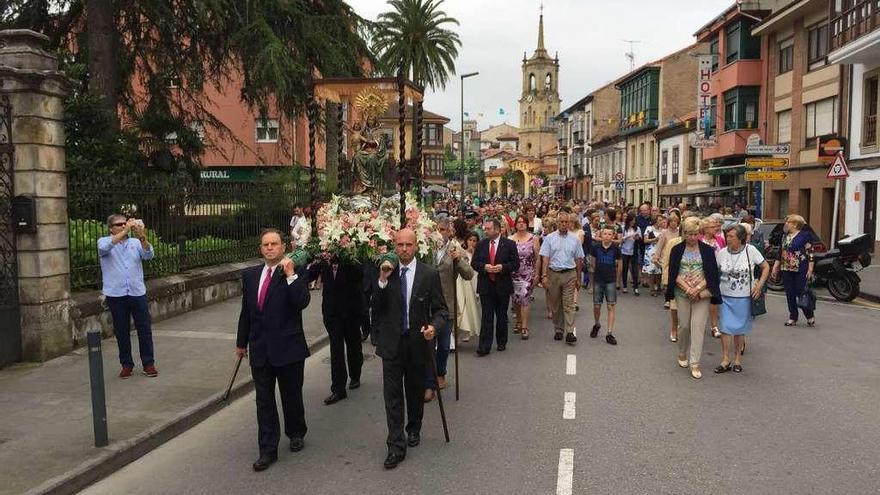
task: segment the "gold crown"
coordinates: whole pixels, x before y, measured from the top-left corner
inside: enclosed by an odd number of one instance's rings
[[[388,109],[389,105],[388,101],[378,88],[373,87],[362,90],[356,97],[354,105],[358,110],[360,114],[367,118],[374,117],[378,117],[385,114]]]

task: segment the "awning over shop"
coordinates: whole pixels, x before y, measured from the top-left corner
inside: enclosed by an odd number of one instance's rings
[[[709,187],[684,191],[683,192],[667,193],[660,193],[660,197],[682,196],[680,197],[693,196],[700,196],[714,194],[729,191],[740,190],[744,190],[747,186],[721,186],[719,187]]]
[[[729,175],[736,175],[743,174],[746,168],[744,164],[735,165],[715,167],[709,168],[708,173],[710,176]]]

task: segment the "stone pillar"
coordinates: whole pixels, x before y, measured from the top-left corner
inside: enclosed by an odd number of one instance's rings
[[[27,361],[43,361],[70,351],[72,347],[69,316],[70,290],[69,245],[67,220],[67,185],[64,148],[63,99],[70,84],[58,67],[57,57],[44,49],[48,39],[45,35],[28,30],[0,30],[0,92],[9,96],[12,109],[12,141],[14,145],[14,194],[32,197],[36,204],[37,234],[17,234],[17,252],[23,359]]]

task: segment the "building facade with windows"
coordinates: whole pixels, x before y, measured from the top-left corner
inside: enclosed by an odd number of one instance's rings
[[[747,140],[754,134],[763,135],[762,123],[763,117],[759,111],[762,97],[763,67],[765,61],[761,60],[761,39],[752,34],[752,28],[768,14],[768,10],[745,10],[746,6],[755,7],[758,2],[747,2],[741,7],[737,2],[695,33],[698,42],[707,44],[713,57],[712,68],[712,109],[710,113],[709,133],[717,138],[717,146],[703,149],[702,159],[709,161],[708,172],[712,179],[712,186],[700,194],[708,203],[730,205],[736,202],[755,204],[760,195],[753,184],[746,183],[744,176]]]
[[[591,105],[592,95],[588,95],[554,117],[557,125],[557,158],[558,174],[565,177],[563,193],[567,199],[586,199],[590,197],[590,183],[586,163],[586,155],[590,150],[590,135],[592,127]]]
[[[656,168],[656,149],[653,133],[659,122],[660,64],[655,62],[635,70],[617,82],[616,86],[620,92],[619,135],[625,137],[626,155],[626,202],[633,204],[639,204],[645,201],[655,202]]]
[[[828,0],[809,0],[789,3],[774,9],[765,19],[752,30],[752,34],[760,37],[765,59],[763,84],[767,97],[761,101],[759,112],[766,125],[763,137],[765,142],[790,144],[788,176],[785,180],[764,182],[763,217],[770,219],[780,219],[792,212],[799,212],[825,240],[830,239],[832,223],[834,198],[834,181],[826,178],[828,164],[819,162],[817,147],[820,136],[845,136],[843,106],[847,97],[843,88],[843,67],[827,63],[830,36],[829,9]]]
[[[589,151],[585,151],[584,157],[590,182],[589,198],[597,200],[618,203],[625,193],[625,189],[616,189],[618,173],[621,184],[625,186],[625,138],[618,135],[618,129],[620,106],[620,92],[612,82],[590,93],[589,111],[590,115],[590,130],[588,138]]]
[[[701,149],[695,148],[691,145],[691,137],[696,127],[695,111],[686,119],[673,121],[657,130],[654,135],[659,147],[658,162],[658,179],[659,201],[662,206],[674,206],[680,203],[684,203],[694,206],[703,206],[704,198],[700,193],[711,187],[711,178],[708,174],[707,163],[702,160]]]
[[[423,109],[422,171],[423,181],[428,184],[436,184],[443,185],[447,184],[444,172],[445,155],[444,126],[449,123],[451,119]],[[379,119],[380,125],[380,131],[389,147],[389,156],[396,161],[399,155],[399,113],[397,105],[390,105],[388,111]],[[408,158],[413,157],[413,144],[415,137],[413,130],[413,105],[407,105],[405,112],[405,134],[407,142]]]
[[[870,234],[874,240],[875,253],[880,244],[880,221],[877,217],[878,207],[878,184],[880,177],[880,136],[878,136],[877,117],[880,106],[880,92],[878,86],[880,79],[880,4],[875,0],[830,0],[831,19],[829,63],[841,64],[850,89],[848,126],[849,144],[848,150],[850,177],[846,179],[844,196],[845,212],[843,225],[845,234]]]

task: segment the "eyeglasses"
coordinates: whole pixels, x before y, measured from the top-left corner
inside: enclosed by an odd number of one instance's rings
[[[122,223],[116,223],[110,225],[113,227],[120,227],[126,225],[126,222],[120,222]]]

